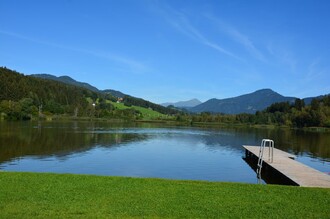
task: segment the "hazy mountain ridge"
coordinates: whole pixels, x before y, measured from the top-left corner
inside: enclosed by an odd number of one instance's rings
[[[327,96],[328,95],[320,95],[315,97],[311,97],[303,98],[303,99],[306,105],[310,105],[312,101],[312,100],[316,98],[317,99],[321,99]]]
[[[59,76],[59,77],[49,74],[31,74],[33,75],[29,75],[33,77],[40,78],[50,80],[52,80],[68,84],[73,85],[84,88],[88,89],[95,92],[99,92],[99,90],[95,87],[87,83],[81,82],[79,82],[68,76]]]
[[[166,107],[172,105],[175,107],[182,108],[189,108],[194,107],[202,103],[201,101],[195,98],[190,100],[185,101],[181,101],[172,103],[171,102],[159,104]]]
[[[119,98],[124,98],[126,95],[127,97],[127,95],[119,91],[110,89],[106,89],[106,90],[101,91],[108,94],[112,94],[111,95],[116,97]]]
[[[287,101],[291,103],[297,98],[293,97],[286,97],[279,94],[270,89],[263,89],[250,93],[235,97],[223,99],[218,99],[214,98],[209,100],[190,109],[191,112],[199,113],[204,112],[221,113],[230,114],[249,113],[253,114],[257,111],[263,110],[272,104],[276,102],[285,102]]]
[[[213,98],[203,103],[197,99],[193,99],[186,101],[182,101],[171,103],[163,103],[159,105],[166,107],[170,105],[179,108],[184,108],[190,112],[197,113],[205,112],[218,113],[231,114],[248,113],[253,114],[257,111],[261,111],[265,109],[272,104],[278,102],[288,102],[292,103],[298,98],[294,97],[287,97],[280,94],[270,89],[262,89],[251,93],[242,95],[235,97],[230,98],[220,99]],[[48,74],[33,74],[32,77],[40,78],[49,80],[53,80],[64,83],[88,89],[95,92],[99,92],[111,95],[118,98],[122,98],[129,95],[127,95],[119,91],[113,90],[111,89],[101,90],[87,83],[77,81],[68,76],[56,76]],[[319,99],[325,96],[321,95],[316,97],[308,97],[303,99],[307,105],[310,104],[312,99],[317,98]]]
[[[103,92],[111,95],[118,98],[122,98],[127,95],[123,93],[122,92],[111,89],[101,90],[87,83],[77,81],[72,78],[68,76],[59,76],[59,77],[49,74],[33,74],[30,76],[35,77],[50,80],[54,80],[60,82],[73,85],[91,90],[95,92]]]
[[[138,106],[149,109],[153,109],[153,110],[163,114],[175,114],[181,112],[177,109],[170,109],[165,107],[158,104],[156,104],[146,100],[122,93],[122,92],[110,89],[102,90],[100,90],[93,86],[87,83],[77,81],[68,76],[62,76],[58,77],[53,75],[47,74],[34,74],[29,76],[43,79],[47,80],[51,80],[60,82],[65,84],[72,85],[82,88],[84,88],[97,93],[104,94],[109,94],[115,98],[124,98],[123,103],[129,106],[133,105]]]

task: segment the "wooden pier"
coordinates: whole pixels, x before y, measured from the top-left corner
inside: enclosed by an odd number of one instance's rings
[[[269,153],[269,147],[265,147],[264,152],[263,159],[264,165],[268,165],[285,176],[293,182],[298,185],[304,187],[317,187],[330,188],[330,176],[317,170],[303,164],[295,160],[294,161],[295,156],[281,150],[274,148],[273,155],[273,162],[270,162],[268,155]],[[259,152],[260,146],[247,146],[243,145],[246,151],[246,156],[254,156],[259,157]]]

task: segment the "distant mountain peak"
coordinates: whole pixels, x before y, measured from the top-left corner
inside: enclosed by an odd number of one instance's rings
[[[262,89],[257,90],[254,92],[275,92],[276,94],[276,92],[269,88],[264,88]]]
[[[263,89],[260,89],[252,93],[267,94],[273,94],[280,95],[280,94],[276,92],[271,89],[267,88]]]
[[[163,103],[159,105],[165,106],[168,107],[166,106],[173,105],[174,107],[185,108],[189,108],[194,107],[202,103],[201,101],[196,98],[195,98],[185,101],[174,102],[172,103],[173,102]]]
[[[276,102],[283,102],[287,101],[292,102],[297,98],[291,97],[285,97],[274,91],[272,89],[266,88],[267,89],[262,89],[246,94],[235,97],[223,99],[218,99],[214,98],[207,101],[191,109],[192,112],[205,112],[222,113],[229,114],[250,113],[255,113],[256,111],[260,111],[266,108],[272,104]]]
[[[63,75],[65,76],[60,76],[57,78],[71,81],[78,82],[69,76]]]

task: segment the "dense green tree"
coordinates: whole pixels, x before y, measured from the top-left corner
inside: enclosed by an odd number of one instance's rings
[[[314,98],[311,102],[311,109],[317,111],[318,111],[320,107],[320,103],[318,99],[316,98]]]
[[[20,100],[19,103],[21,107],[21,119],[26,120],[30,119],[34,116],[37,116],[38,114],[38,110],[36,106],[35,106],[33,102],[34,102],[33,99],[29,98],[24,98]]]
[[[302,110],[302,109],[305,105],[305,104],[304,100],[298,99],[299,98],[295,99],[294,108],[300,111]]]
[[[286,113],[290,111],[291,107],[289,103],[290,102],[282,102],[278,103],[275,103],[270,106],[266,109],[266,112],[270,113],[281,112]]]
[[[126,106],[130,106],[135,105],[133,106],[138,106],[146,108],[150,108],[150,109],[154,110],[163,114],[174,115],[183,112],[178,111],[177,109],[169,108],[144,100],[140,98],[136,98],[128,95],[123,98],[124,103]]]

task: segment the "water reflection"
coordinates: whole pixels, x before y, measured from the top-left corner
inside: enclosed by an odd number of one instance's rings
[[[250,156],[246,156],[242,158],[251,168],[256,174],[256,175],[258,179],[258,184],[264,184],[262,183],[273,184],[277,184],[286,185],[297,186],[299,185],[284,175],[267,165],[263,165],[263,170],[261,173],[261,178],[258,178],[257,173],[257,164],[258,160],[256,157]]]
[[[244,152],[242,145],[259,145],[262,138],[269,138],[275,140],[275,147],[294,154],[298,156],[298,160],[323,172],[330,172],[330,134],[286,129],[219,128],[174,127],[155,124],[121,124],[86,122],[5,122],[0,124],[0,168],[5,170],[26,171],[86,173],[90,174],[136,176],[141,177],[153,177],[187,179],[195,179],[217,181],[228,181],[256,183],[255,173],[242,159]]]
[[[0,123],[1,131],[0,138],[1,142],[0,149],[0,162],[8,161],[15,158],[34,155],[41,158],[53,155],[62,159],[71,154],[80,153],[89,150],[94,147],[119,147],[121,143],[144,140],[147,136],[142,134],[135,133],[116,133],[118,132],[100,133],[94,132],[95,127],[95,123],[80,123],[76,122],[70,123],[52,123],[40,122],[36,124],[32,123],[12,123]],[[86,132],[83,130],[91,130],[90,132]]]

